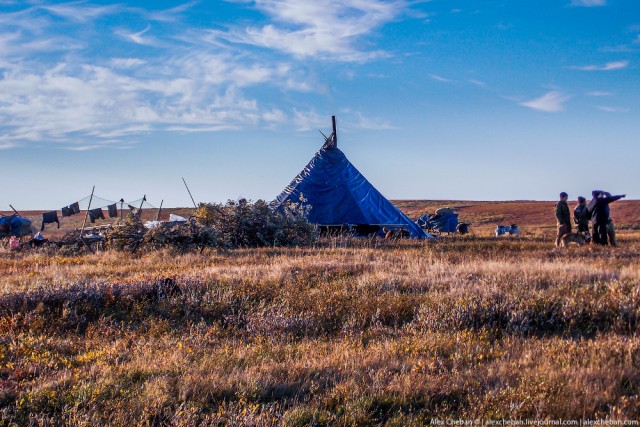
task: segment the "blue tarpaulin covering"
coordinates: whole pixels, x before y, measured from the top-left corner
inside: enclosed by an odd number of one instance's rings
[[[406,216],[369,183],[366,179],[349,161],[341,150],[334,146],[325,147],[319,150],[307,166],[272,203],[273,208],[277,208],[287,201],[299,202],[301,193],[306,200],[305,205],[310,205],[308,221],[321,225],[343,225],[372,224],[394,226],[400,226],[410,233],[412,238],[423,238],[432,237]]]
[[[441,232],[449,232],[453,233],[456,232],[458,224],[458,214],[454,213],[448,213],[444,214],[440,214],[432,215],[428,214],[423,216],[418,219],[417,223],[421,226],[430,230]]]
[[[10,216],[0,217],[0,237],[15,236],[19,237],[29,235],[33,232],[32,227],[32,223],[29,219],[15,215]]]

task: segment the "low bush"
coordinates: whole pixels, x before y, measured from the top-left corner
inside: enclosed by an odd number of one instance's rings
[[[276,247],[280,246],[291,247],[311,245],[316,239],[315,227],[306,220],[308,209],[302,204],[303,200],[298,203],[290,203],[277,210],[273,210],[266,201],[262,200],[251,202],[245,199],[240,199],[236,201],[230,200],[225,204],[207,204],[201,203],[196,212],[196,216],[201,223],[216,230],[218,234],[218,246],[225,248],[252,247]]]

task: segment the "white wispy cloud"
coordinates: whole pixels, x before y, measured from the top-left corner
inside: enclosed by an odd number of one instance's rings
[[[379,0],[327,0],[323,1],[307,0],[257,0],[251,3],[274,21],[261,27],[237,27],[228,32],[219,31],[213,32],[216,37],[233,43],[239,43],[277,50],[296,56],[303,57],[330,58],[343,61],[361,61],[387,55],[380,51],[364,49],[357,45],[361,39],[382,25],[395,19],[407,6],[404,0],[383,1]]]
[[[597,65],[575,66],[569,68],[580,70],[587,71],[608,71],[624,69],[629,66],[629,60],[623,60],[619,61],[608,62],[603,65]]]
[[[150,37],[142,37],[151,29],[151,25],[147,25],[146,29],[136,32],[131,32],[124,30],[116,30],[115,34],[122,37],[127,40],[140,45],[153,46],[158,44],[154,38]]]
[[[454,81],[436,74],[431,74],[430,77],[434,80],[445,83],[451,83]]]
[[[365,117],[362,113],[356,113],[357,120],[356,122],[356,126],[361,129],[370,130],[389,130],[394,128],[389,122],[383,119],[377,118],[369,118]]]
[[[119,68],[128,69],[138,67],[146,64],[146,61],[138,58],[112,58],[109,62],[112,67]]]
[[[88,138],[99,140],[118,138],[123,140],[130,136],[170,127],[219,129],[254,123],[257,109],[257,100],[245,98],[232,81],[234,77],[232,73],[220,78],[220,82],[207,82],[204,74],[167,78],[152,73],[155,65],[145,66],[150,77],[144,79],[131,77],[103,67],[89,65],[79,66],[62,63],[50,70],[37,74],[23,70],[6,72],[0,82],[0,124],[5,130],[6,138],[15,142],[24,142],[46,140],[71,145],[76,138],[84,141]],[[248,73],[238,78],[244,85],[257,78]],[[220,58],[219,62],[233,69],[233,64],[226,58]],[[185,62],[177,59],[172,65]]]
[[[17,147],[17,144],[16,144],[12,142],[4,142],[0,140],[0,150],[6,150],[11,149]]]
[[[474,79],[470,79],[469,82],[470,83],[477,86],[484,88],[487,87],[487,83]]]
[[[570,96],[557,91],[551,91],[538,98],[525,102],[518,103],[519,105],[545,112],[559,112],[565,109],[564,105],[570,98]]]
[[[605,97],[614,95],[610,92],[606,91],[592,91],[586,94],[589,96],[594,97]]]
[[[315,110],[301,111],[294,108],[293,115],[294,113],[293,121],[298,131],[307,131],[317,129],[322,129],[326,127],[327,123],[327,117],[319,114]]]
[[[386,55],[365,42],[366,38],[387,22],[396,19],[406,6],[403,0],[356,0],[315,2],[311,1],[278,0],[238,1],[243,5],[254,8],[272,21],[261,27],[233,27],[224,32],[182,25],[181,16],[194,2],[156,12],[129,7],[124,3],[114,6],[95,6],[88,2],[57,2],[39,0],[27,3],[21,11],[0,15],[0,150],[36,143],[44,143],[75,151],[130,147],[144,135],[159,131],[185,133],[254,128],[273,128],[290,122],[299,130],[326,128],[326,114],[285,107],[275,102],[259,101],[254,92],[273,93],[272,99],[300,92],[323,93],[326,86],[316,74],[309,72],[305,62],[309,56],[327,60],[358,61]],[[91,36],[99,37],[98,32],[118,35],[131,43],[116,43],[108,49],[112,56],[106,56],[102,46],[92,42]],[[387,128],[388,124],[352,112],[353,121],[363,127]],[[100,25],[88,25],[108,15],[117,15],[117,19],[101,21]],[[246,43],[267,49],[248,49],[235,42]],[[273,55],[274,51],[293,55]],[[126,28],[124,22],[138,27]]]
[[[4,33],[0,33],[0,56],[5,58],[18,57],[35,54],[68,51],[79,49],[84,46],[81,41],[73,40],[71,37],[51,35],[34,38],[35,37],[28,38],[20,31]]]
[[[121,7],[117,5],[99,6],[93,6],[89,5],[84,2],[70,2],[54,5],[48,5],[40,6],[41,9],[69,20],[71,20],[83,23],[100,17],[106,15],[114,13],[121,9]]]
[[[37,13],[38,9],[34,7],[28,7],[25,9],[13,12],[8,12],[0,13],[0,25],[4,28],[13,28],[22,31],[34,34],[38,34],[42,32],[43,29],[48,27],[51,22],[50,17]]]
[[[607,2],[606,0],[572,0],[571,4],[572,6],[581,7],[595,7],[606,6]]]
[[[191,1],[175,7],[167,9],[156,11],[142,11],[141,13],[147,17],[148,19],[160,22],[174,22],[178,20],[181,15],[192,7],[198,3],[195,1]]]
[[[262,112],[262,118],[267,124],[271,125],[282,124],[286,122],[288,118],[286,114],[280,109],[275,108],[270,110]]]
[[[623,113],[628,112],[631,110],[628,108],[599,105],[595,105],[594,108],[598,109],[598,110],[610,113]]]

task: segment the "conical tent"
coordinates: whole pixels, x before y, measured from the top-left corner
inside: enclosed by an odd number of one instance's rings
[[[306,167],[272,203],[273,208],[281,207],[286,201],[299,202],[301,194],[305,200],[304,205],[310,205],[308,221],[321,225],[345,225],[372,224],[404,229],[409,232],[412,238],[425,238],[432,237],[413,222],[371,185],[361,173],[351,164],[342,151],[329,141],[320,149]]]

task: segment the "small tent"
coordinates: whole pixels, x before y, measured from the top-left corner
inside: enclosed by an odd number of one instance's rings
[[[334,131],[325,144],[315,155],[307,165],[272,203],[272,207],[277,209],[287,202],[299,202],[301,194],[305,200],[304,204],[310,206],[308,221],[319,225],[342,226],[376,225],[393,229],[405,229],[414,238],[427,238],[432,237],[413,222],[378,191],[351,163],[337,146],[334,117]]]
[[[15,214],[10,216],[4,216],[0,217],[0,238],[4,237],[13,236],[19,237],[34,234],[36,230],[32,225],[32,221],[28,219]]]

